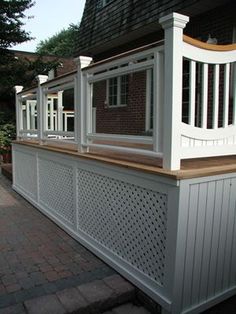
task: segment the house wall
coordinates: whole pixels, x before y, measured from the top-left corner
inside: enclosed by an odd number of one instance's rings
[[[137,72],[129,75],[128,100],[127,106],[121,107],[116,107],[110,108],[106,103],[106,81],[99,82],[94,85],[94,105],[96,108],[96,132],[99,133],[127,134],[138,135],[143,135],[145,131],[145,123],[146,89],[146,70],[141,72]]]
[[[232,26],[235,25],[235,13],[236,5],[234,0],[220,0],[216,1],[206,0],[197,1],[189,0],[181,1],[177,0],[167,1],[155,1],[151,0],[147,1],[119,0],[112,1],[109,5],[101,9],[97,9],[97,1],[91,0],[87,0],[80,28],[78,40],[78,55],[90,55],[96,60],[110,56],[163,38],[163,32],[158,22],[160,17],[171,12],[176,12],[190,16],[190,22],[187,26],[185,33],[196,37],[201,37],[202,41],[207,40],[209,32],[214,37],[218,38],[221,43],[230,43],[232,39]]]

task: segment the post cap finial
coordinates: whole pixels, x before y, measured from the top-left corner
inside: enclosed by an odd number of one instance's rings
[[[80,56],[74,59],[74,60],[78,67],[81,69],[88,66],[92,61],[93,59],[90,57],[84,56]]]
[[[36,78],[38,82],[40,85],[44,83],[48,80],[48,76],[46,75],[37,75]]]
[[[189,22],[189,18],[188,16],[173,12],[173,13],[170,14],[162,17],[159,19],[159,23],[161,24],[163,29],[167,29],[172,27],[185,28],[186,24]]]
[[[23,89],[23,86],[18,85],[14,86],[14,87],[16,94],[20,93]]]

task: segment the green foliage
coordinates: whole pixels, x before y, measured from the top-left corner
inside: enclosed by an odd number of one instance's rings
[[[24,24],[22,20],[27,17],[24,13],[25,10],[30,8],[33,4],[32,0],[0,0],[0,53],[2,53],[2,50],[6,49],[14,45],[31,39],[30,34],[25,31],[21,28]]]
[[[11,108],[11,104],[14,103],[14,92],[13,87],[16,85],[22,85],[25,87],[33,86],[36,75],[41,74],[47,74],[49,70],[55,67],[58,62],[43,62],[42,57],[39,56],[38,60],[33,61],[29,59],[20,59],[16,58],[14,53],[8,49],[14,45],[31,39],[30,35],[22,29],[23,21],[27,17],[24,12],[35,4],[31,0],[0,0],[0,74],[0,97],[1,103],[10,104],[7,106]],[[7,116],[7,120],[1,121],[1,112],[0,115],[0,126],[9,121],[11,122],[11,117]],[[11,116],[13,111],[11,110]]]
[[[64,29],[55,35],[39,43],[36,49],[36,52],[43,55],[52,55],[66,57],[71,57],[75,54],[76,50],[76,43],[78,40],[78,35],[79,25],[71,24],[68,29]]]
[[[15,125],[12,123],[7,123],[9,124],[5,124],[0,127],[0,153],[2,154],[10,151],[11,149],[11,142],[14,138],[15,140],[16,132]]]

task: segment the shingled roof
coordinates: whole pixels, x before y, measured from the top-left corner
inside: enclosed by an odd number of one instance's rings
[[[156,31],[161,30],[157,20],[162,16],[174,11],[177,12],[189,15],[190,17],[195,16],[205,11],[207,11],[217,6],[230,2],[226,0],[145,0],[109,0],[106,6],[101,6],[101,0],[87,0],[85,6],[84,12],[80,28],[78,44],[78,54],[93,55],[126,43]]]

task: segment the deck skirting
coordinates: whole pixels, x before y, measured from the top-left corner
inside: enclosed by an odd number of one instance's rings
[[[110,164],[95,160],[85,159],[75,156],[15,143],[13,147],[13,188],[80,242],[117,270],[161,305],[169,313],[197,313],[234,294],[236,286],[236,214],[236,172],[182,180]]]

